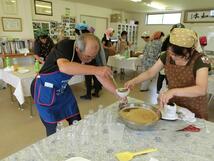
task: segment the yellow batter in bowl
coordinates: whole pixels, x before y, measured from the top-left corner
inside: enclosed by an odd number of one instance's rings
[[[120,111],[119,113],[122,118],[135,123],[144,125],[145,124],[151,123],[158,120],[159,119],[157,114],[153,111],[149,109],[147,109],[140,107],[136,107],[132,108],[128,109],[130,110],[125,109]]]
[[[136,130],[144,130],[144,129],[152,127],[160,118],[160,116],[157,112],[156,113],[157,109],[151,105],[145,104],[146,103],[141,104],[137,103],[129,103],[127,106],[119,111],[119,119],[125,124],[129,127]]]

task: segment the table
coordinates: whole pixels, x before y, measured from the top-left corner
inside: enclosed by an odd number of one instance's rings
[[[36,74],[36,73],[34,70],[34,66],[27,66],[23,68],[25,69],[29,69],[29,72],[21,74],[22,73],[16,72],[7,72],[3,70],[1,70],[0,79],[1,79],[7,83],[11,85],[15,88],[14,94],[18,101],[21,105],[25,102],[25,96],[31,96],[30,91],[30,87],[31,83],[34,78]],[[83,81],[84,79],[84,77],[80,75],[76,75],[69,81],[69,85],[72,85]]]
[[[135,71],[137,71],[138,67],[141,66],[142,62],[141,61],[142,59],[138,57],[134,57],[126,58],[124,56],[118,55],[114,55],[116,56],[109,56],[107,64],[108,65],[112,67],[114,67],[120,69],[127,69]]]
[[[97,112],[88,116],[74,125],[63,129],[55,134],[40,141],[2,160],[3,161],[65,161],[65,160],[75,156],[83,157],[92,161],[116,161],[114,154],[118,152],[127,151],[138,151],[147,148],[158,148],[158,151],[134,158],[133,161],[148,161],[152,158],[158,159],[158,161],[214,161],[214,139],[213,135],[214,131],[214,123],[198,119],[194,124],[202,130],[199,132],[177,132],[176,130],[181,129],[189,124],[181,120],[173,121],[167,121],[161,120],[153,127],[144,131],[135,131],[126,127],[125,127],[123,135],[120,137],[113,136],[118,134],[117,128],[113,134],[110,125],[121,125],[118,121],[117,113],[118,109],[118,102],[117,102],[103,109],[100,108]],[[140,101],[129,97],[129,102],[142,102]]]
[[[24,69],[28,69],[30,71],[22,74],[16,71],[17,72],[9,72],[5,71],[2,69],[0,69],[0,79],[2,79],[2,80],[15,88],[15,90],[13,94],[15,96],[21,106],[25,101],[25,97],[31,96],[30,90],[30,86],[32,81],[34,78],[36,74],[36,73],[34,70],[34,66],[32,65],[30,66],[25,66]],[[72,78],[69,82],[69,85],[72,85],[83,81],[84,79],[85,78],[81,75],[77,75],[73,77]]]

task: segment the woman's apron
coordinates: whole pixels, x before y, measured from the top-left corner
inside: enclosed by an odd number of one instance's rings
[[[164,67],[165,69],[165,73],[168,80],[168,88],[170,89],[177,88],[181,88],[190,87],[196,85],[196,82],[193,70],[195,62],[201,55],[199,54],[194,54],[192,58],[189,63],[185,66],[180,66],[170,63],[170,59],[171,60],[169,55],[167,55],[166,59],[166,63]],[[175,103],[180,106],[183,107],[187,108],[194,113],[195,113],[196,117],[201,118],[207,119],[208,118],[207,99],[207,95],[203,96],[193,97],[180,97],[176,96],[169,100],[171,101],[168,102]]]
[[[72,77],[72,76],[59,72],[61,71],[57,71],[55,72],[43,74],[40,74],[36,76],[34,88],[34,100],[40,116],[45,122],[51,123],[55,123],[59,121],[79,115],[79,111],[77,103],[75,98],[68,84],[68,82]]]

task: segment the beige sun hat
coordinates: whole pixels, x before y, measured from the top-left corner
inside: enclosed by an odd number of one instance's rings
[[[175,30],[174,28],[170,34],[170,40],[169,40],[171,44],[177,45],[177,46],[189,48],[194,47],[195,43],[196,43],[198,38],[196,33],[192,30],[184,28],[175,28]]]

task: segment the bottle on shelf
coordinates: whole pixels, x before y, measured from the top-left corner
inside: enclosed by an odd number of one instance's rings
[[[38,60],[36,60],[34,66],[35,73],[36,71],[38,73],[40,69],[40,65]]]
[[[11,65],[11,59],[8,57],[5,58],[5,63],[6,67],[10,67]]]

